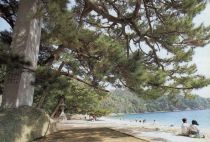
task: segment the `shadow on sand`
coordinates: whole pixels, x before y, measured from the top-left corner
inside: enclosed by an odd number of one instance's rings
[[[129,135],[124,134],[117,131],[112,130],[108,128],[91,128],[89,129],[77,129],[65,131],[61,131],[47,136],[47,137],[34,141],[35,142],[147,142],[133,137]]]

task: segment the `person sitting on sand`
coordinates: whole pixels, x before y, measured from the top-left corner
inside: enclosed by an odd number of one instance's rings
[[[199,125],[197,121],[196,120],[192,120],[192,123],[189,128],[189,136],[192,137],[201,138],[205,138],[205,137],[202,133],[201,135],[198,127],[198,125]]]
[[[189,134],[189,124],[187,123],[187,119],[185,118],[183,118],[182,121],[183,122],[181,126],[181,134],[185,136],[188,136]]]
[[[199,134],[199,132],[198,125],[199,125],[196,120],[192,120],[192,123],[189,128],[189,134],[195,135]]]

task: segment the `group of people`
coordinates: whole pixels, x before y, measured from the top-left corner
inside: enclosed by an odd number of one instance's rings
[[[135,119],[137,120],[134,121],[139,122],[144,124],[146,121],[146,119],[140,120]]]
[[[197,121],[196,120],[192,120],[192,124],[189,125],[187,122],[187,119],[185,118],[183,118],[182,121],[181,131],[182,135],[186,136],[195,137],[204,138],[205,136],[200,133],[198,126],[199,125]]]

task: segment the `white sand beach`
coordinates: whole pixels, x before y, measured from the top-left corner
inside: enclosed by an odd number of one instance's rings
[[[202,133],[204,133],[206,137],[207,138],[193,138],[181,136],[177,136],[180,132],[180,128],[178,127],[172,127],[159,124],[145,123],[143,124],[138,122],[132,121],[120,120],[104,117],[101,118],[96,121],[76,120],[69,120],[63,121],[58,123],[57,126],[59,130],[66,130],[80,128],[108,128],[127,134],[131,135],[137,138],[143,139],[147,141],[154,142],[210,142],[210,130],[205,129],[201,129]]]

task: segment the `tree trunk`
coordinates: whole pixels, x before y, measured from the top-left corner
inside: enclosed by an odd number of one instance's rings
[[[51,118],[54,118],[56,113],[59,111],[60,106],[62,102],[61,103],[60,99],[56,106],[54,110],[51,115]]]
[[[6,108],[16,108],[20,106],[31,106],[33,102],[33,98],[34,88],[32,84],[34,81],[34,75],[33,71],[36,69],[38,57],[39,46],[40,42],[41,30],[41,21],[40,17],[36,15],[39,8],[39,0],[20,0],[19,10],[18,10],[16,23],[14,29],[11,47],[12,54],[13,54],[24,57],[25,61],[31,62],[30,63],[30,65],[24,67],[17,70],[18,69],[14,69],[10,71],[9,70],[5,83],[5,87],[3,95],[3,107]]]
[[[40,108],[42,107],[45,100],[48,94],[47,90],[48,92],[47,88],[44,93],[42,95],[39,101],[38,102],[37,106],[35,107]]]
[[[65,100],[65,96],[61,95],[63,96],[61,96],[58,98],[58,102],[54,110],[51,115],[51,116],[53,119],[58,111],[59,111],[61,104],[64,104]]]

